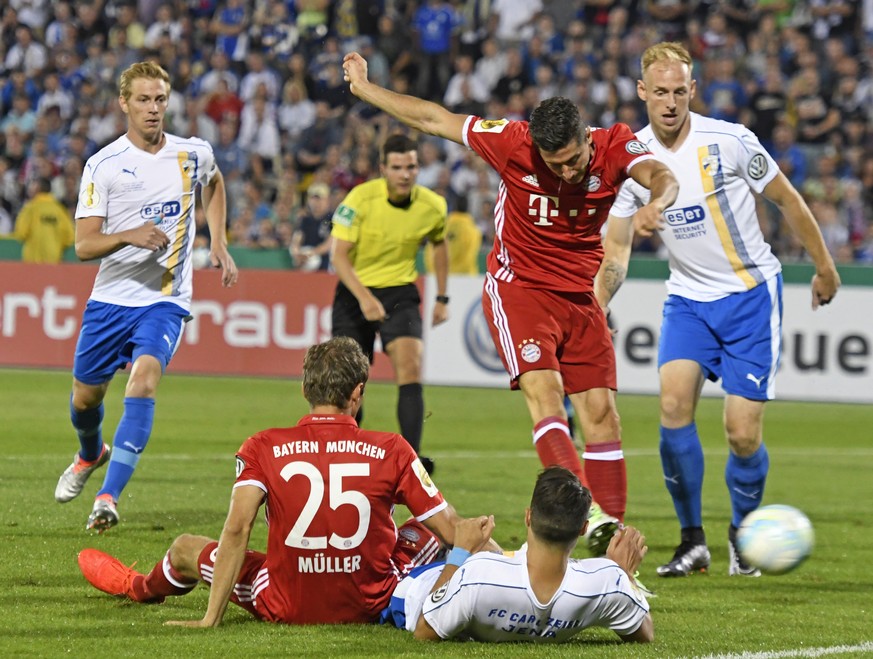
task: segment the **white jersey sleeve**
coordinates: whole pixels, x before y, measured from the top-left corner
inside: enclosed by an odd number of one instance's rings
[[[776,276],[782,268],[760,230],[754,193],[760,193],[778,174],[778,166],[751,131],[741,125],[710,119],[691,112],[691,131],[677,151],[671,151],[659,143],[649,125],[637,135],[678,177],[680,188],[676,202],[664,212],[665,227],[659,234],[669,254],[670,272],[667,287],[669,293],[699,301],[712,301],[734,293],[746,291]],[[610,213],[628,218],[650,199],[649,191],[632,180],[627,180]]]
[[[173,302],[187,310],[190,306],[193,279],[191,258],[195,230],[194,215],[196,189],[211,182],[217,170],[212,147],[199,138],[182,138],[165,133],[166,143],[158,153],[152,154],[138,148],[124,135],[90,158],[84,169],[76,214],[76,220],[91,217],[104,217],[103,232],[111,234],[136,228],[147,222],[154,222],[171,239],[168,248],[154,252],[131,245],[102,258],[91,296],[93,300],[130,307],[140,307],[163,301]]]

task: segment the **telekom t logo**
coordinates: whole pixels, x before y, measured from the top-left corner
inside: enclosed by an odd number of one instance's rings
[[[531,193],[529,196],[529,215],[537,217],[537,221],[533,223],[536,226],[552,226],[554,223],[550,219],[558,216],[559,201],[557,197],[545,195],[540,195]],[[568,214],[571,217],[576,217],[579,210],[571,209]]]

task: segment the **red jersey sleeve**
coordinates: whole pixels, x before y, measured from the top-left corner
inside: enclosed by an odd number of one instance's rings
[[[262,469],[259,461],[260,453],[259,449],[260,439],[260,434],[256,434],[245,441],[236,454],[236,479],[234,487],[242,485],[253,485],[267,492],[267,479]]]
[[[466,145],[479,155],[499,174],[503,173],[513,152],[520,148],[530,148],[530,139],[525,123],[504,119],[483,119],[472,115],[466,125],[466,131],[464,137]]]
[[[432,516],[447,506],[444,497],[433,482],[412,448],[401,437],[402,443],[409,449],[403,452],[399,465],[399,479],[396,494],[396,502],[405,505],[419,522]]]
[[[628,177],[631,169],[636,163],[655,157],[646,145],[638,139],[627,124],[619,123],[607,129],[598,128],[593,130],[606,132],[605,148],[606,152],[603,161],[607,167],[607,179],[617,183],[616,188],[620,187],[621,183]]]

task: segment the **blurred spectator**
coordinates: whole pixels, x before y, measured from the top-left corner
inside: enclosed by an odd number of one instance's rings
[[[24,140],[28,140],[34,131],[36,123],[36,113],[31,109],[31,105],[27,95],[20,93],[14,96],[12,100],[12,106],[0,122],[0,132],[7,133],[14,131],[21,135]]]
[[[768,150],[783,172],[795,188],[801,189],[806,180],[807,170],[807,163],[805,154],[795,143],[795,132],[793,127],[785,122],[779,122],[773,130],[771,143]]]
[[[64,250],[73,244],[75,239],[72,219],[68,211],[51,193],[51,184],[48,178],[36,178],[28,184],[29,201],[23,206],[16,219],[14,233],[14,237],[22,243],[22,260],[31,263],[59,263],[62,259]]]
[[[405,76],[408,80],[415,75],[417,69],[410,45],[412,41],[412,36],[402,21],[398,21],[393,14],[386,12],[378,19],[378,32],[375,43],[377,50],[385,56],[389,67],[390,77]]]
[[[51,21],[45,29],[45,36],[44,40],[47,47],[52,49],[58,46],[63,42],[65,32],[76,29],[73,20],[73,14],[71,3],[66,0],[57,0],[51,4],[53,16]]]
[[[299,215],[291,240],[290,253],[294,260],[295,268],[308,272],[320,270],[325,271],[329,269],[331,243],[331,220],[333,209],[331,204],[329,187],[322,183],[315,183],[308,187],[306,205]]]
[[[691,16],[693,6],[689,0],[645,0],[644,4],[645,10],[654,22],[658,37],[652,41],[682,41],[687,34],[686,22]]]
[[[273,173],[275,161],[280,154],[281,138],[274,107],[268,102],[265,91],[255,95],[251,102],[246,104],[242,112],[238,140],[239,146],[249,154],[252,174],[257,181],[263,182],[265,176]]]
[[[492,12],[497,15],[495,35],[503,44],[516,44],[530,40],[534,33],[534,21],[543,8],[542,0],[492,0]]]
[[[248,14],[245,0],[226,0],[214,14],[210,24],[210,32],[215,38],[215,49],[227,55],[230,60],[237,62],[241,62],[245,60],[247,46],[245,32],[248,21]]]
[[[281,81],[275,70],[267,64],[264,54],[260,52],[251,52],[246,57],[246,72],[240,81],[239,96],[245,104],[251,101],[259,91],[263,90],[266,100],[272,103],[277,102],[281,88]]]
[[[154,50],[160,46],[162,39],[167,38],[174,43],[178,42],[182,37],[182,25],[175,17],[172,4],[166,3],[162,3],[157,9],[155,17],[155,22],[150,25],[143,35],[143,42],[146,48]],[[225,53],[224,49],[219,49],[219,52]]]
[[[712,118],[732,122],[738,122],[740,110],[748,104],[745,89],[736,76],[736,61],[728,58],[720,58],[706,62],[705,66],[710,67],[712,72],[708,82],[704,84],[702,92],[703,100],[707,107],[707,114]]]
[[[505,52],[506,59],[505,66],[505,72],[498,80],[493,90],[494,95],[506,104],[512,94],[518,94],[522,92],[524,88],[528,86],[530,80],[525,70],[523,62],[523,56],[519,47],[508,47]]]
[[[417,82],[418,95],[424,98],[433,100],[442,98],[451,74],[451,62],[453,43],[456,31],[459,27],[461,18],[454,10],[451,4],[442,0],[425,0],[417,10],[412,24],[417,36],[419,59]]]
[[[443,104],[450,110],[454,112],[479,115],[483,113],[484,105],[490,95],[487,86],[474,70],[473,58],[468,55],[460,55],[455,60],[455,72],[448,82],[443,99]]]
[[[214,122],[219,123],[223,121],[228,120],[235,124],[239,123],[244,104],[237,94],[230,89],[227,78],[219,78],[216,83],[214,90],[206,94],[206,98],[204,111]]]
[[[305,87],[301,82],[290,80],[284,84],[282,95],[282,102],[278,109],[278,118],[279,126],[289,139],[289,143],[293,144],[299,139],[303,132],[314,124],[316,116],[316,107],[314,102],[307,97]]]
[[[316,119],[312,126],[303,133],[296,152],[296,165],[302,172],[311,173],[323,164],[325,151],[331,144],[340,144],[342,140],[342,132],[335,119],[331,117],[329,104],[319,100],[316,104]]]
[[[33,38],[32,27],[22,23],[15,29],[15,41],[6,53],[4,64],[7,69],[14,69],[19,68],[23,70],[26,76],[30,78],[39,77],[47,65],[48,61],[48,52],[44,45]]]

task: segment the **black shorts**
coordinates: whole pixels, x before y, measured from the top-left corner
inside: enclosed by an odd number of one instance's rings
[[[332,335],[350,337],[357,341],[372,363],[375,338],[376,334],[380,335],[383,347],[387,347],[394,339],[401,337],[422,338],[422,321],[420,309],[421,300],[417,286],[413,284],[391,287],[370,289],[385,309],[387,317],[383,322],[370,322],[364,318],[357,299],[342,283],[338,283],[332,309]]]

